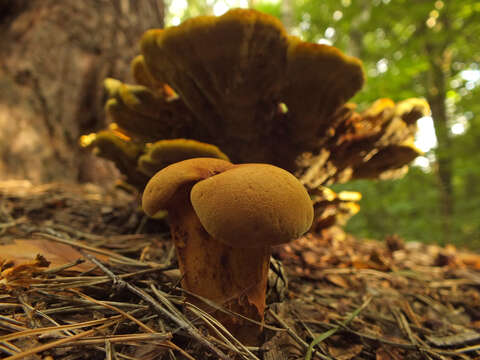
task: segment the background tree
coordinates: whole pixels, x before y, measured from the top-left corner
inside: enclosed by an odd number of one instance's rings
[[[77,143],[79,136],[104,126],[103,101],[103,79],[107,76],[117,76],[124,79],[129,73],[129,63],[138,50],[138,39],[145,29],[163,26],[164,9],[163,0],[100,0],[84,2],[72,1],[35,0],[31,1],[1,0],[0,5],[0,31],[2,38],[0,45],[0,125],[2,129],[0,136],[0,179],[18,178],[27,179],[37,183],[62,180],[73,181],[90,181],[102,176],[111,180],[112,169],[105,163],[95,160],[89,155],[80,152]]]
[[[472,182],[478,181],[477,163],[478,143],[478,119],[474,115],[478,108],[477,102],[472,101],[478,93],[480,73],[478,69],[480,42],[477,35],[480,28],[480,4],[475,1],[423,1],[413,4],[407,1],[368,1],[362,0],[322,1],[307,0],[296,3],[295,20],[297,31],[310,40],[330,43],[353,55],[360,57],[364,62],[368,80],[365,88],[354,100],[361,105],[380,97],[390,97],[396,100],[413,96],[423,96],[430,102],[438,146],[427,156],[432,160],[427,170],[415,169],[407,178],[396,182],[350,185],[366,194],[364,204],[361,214],[351,226],[365,225],[363,234],[377,236],[397,231],[411,238],[424,238],[426,233],[435,232],[434,240],[472,242],[471,236],[480,237],[479,228],[468,221],[467,209],[472,210],[473,193]],[[391,213],[395,223],[388,224],[381,212]],[[455,136],[461,126],[465,126],[466,132],[460,136]],[[385,207],[379,206],[386,198],[390,199]],[[408,223],[403,226],[399,226],[403,220]],[[411,226],[420,221],[420,226]]]

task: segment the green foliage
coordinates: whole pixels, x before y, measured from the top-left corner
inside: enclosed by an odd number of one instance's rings
[[[255,5],[255,9],[269,14],[281,19],[282,12],[281,9],[281,4],[279,3],[263,2],[265,3],[260,2],[260,3]]]
[[[480,154],[480,80],[475,83],[462,78],[462,71],[469,69],[480,69],[480,2],[471,0],[455,1],[430,0],[413,2],[405,0],[323,0],[302,0],[294,2],[294,17],[297,31],[305,39],[311,41],[327,40],[347,53],[362,59],[367,77],[366,87],[352,100],[362,107],[381,97],[389,97],[396,101],[415,96],[426,97],[437,91],[431,87],[432,63],[447,59],[442,65],[445,77],[447,114],[450,126],[460,122],[466,124],[466,132],[460,135],[450,135],[450,144],[445,150],[453,163],[452,176],[455,204],[453,222],[454,243],[480,249]],[[359,181],[336,187],[335,190],[346,189],[361,191],[364,196],[361,203],[362,209],[348,224],[347,229],[355,234],[379,239],[396,232],[408,240],[431,242],[441,241],[443,228],[441,213],[441,190],[437,174],[437,164],[432,162],[430,172],[415,167],[402,179],[394,181]],[[429,156],[435,158],[435,148]]]
[[[347,225],[347,231],[368,238],[381,239],[388,235],[397,234],[406,239],[427,242],[437,242],[441,236],[442,226],[440,218],[440,210],[438,206],[439,198],[438,186],[435,178],[417,167],[412,167],[408,176],[398,180],[377,181],[363,180],[339,186],[334,187],[335,192],[348,189],[362,192],[361,209],[360,213],[353,217]]]

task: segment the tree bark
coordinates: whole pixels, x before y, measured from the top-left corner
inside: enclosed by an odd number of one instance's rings
[[[444,244],[452,240],[452,221],[454,214],[453,173],[453,160],[451,152],[452,142],[449,127],[449,122],[446,104],[446,82],[448,69],[450,68],[450,57],[447,50],[440,51],[432,45],[427,44],[426,51],[429,57],[430,67],[428,75],[427,94],[427,99],[430,105],[434,122],[435,132],[437,139],[437,146],[435,153],[437,159],[436,170],[440,187],[441,195],[441,205],[443,236],[441,240]]]
[[[348,54],[351,56],[357,57],[361,59],[365,58],[364,39],[364,32],[362,28],[364,24],[369,22],[370,20],[371,9],[372,5],[371,1],[360,1],[356,4],[359,10],[358,16],[356,16],[350,24]]]
[[[292,0],[282,0],[281,6],[281,10],[282,22],[289,33],[292,29],[294,24],[294,5]]]
[[[142,33],[149,28],[163,26],[164,7],[163,0],[102,0],[89,2],[44,0],[0,0],[0,31],[2,38],[0,45],[0,98],[0,154],[0,179],[22,178],[37,183],[52,181],[91,181],[106,182],[111,181],[114,173],[110,164],[80,151],[77,142],[82,134],[95,131],[105,126],[105,118],[103,110],[103,79],[108,76],[130,81],[130,62],[139,51],[138,41]],[[88,166],[95,170],[87,171]]]

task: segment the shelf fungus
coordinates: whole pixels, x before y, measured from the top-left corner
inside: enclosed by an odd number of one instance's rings
[[[114,122],[108,130],[104,130],[100,132],[82,136],[80,142],[82,147],[94,149],[94,153],[115,163],[116,167],[125,175],[127,183],[135,186],[139,189],[143,189],[151,176],[163,168],[173,163],[191,158],[204,157],[216,158],[226,160],[230,159],[214,145],[204,143],[194,140],[181,139],[163,140],[157,141],[153,143],[146,143],[136,142],[120,131]]]
[[[147,178],[172,162],[200,156],[228,159],[236,163],[249,162],[269,163],[294,173],[313,196],[319,187],[360,178],[392,178],[401,176],[407,171],[407,164],[421,153],[413,144],[417,119],[429,113],[428,103],[421,99],[409,99],[395,104],[391,99],[379,99],[363,112],[357,112],[354,104],[346,103],[363,85],[364,75],[360,61],[331,46],[308,43],[288,34],[276,18],[254,10],[234,9],[221,16],[200,16],[170,28],[148,30],[141,39],[141,54],[133,59],[131,68],[136,84],[126,84],[114,79],[105,79],[105,87],[109,98],[106,103],[106,112],[118,130],[115,134],[100,132],[94,144],[99,154],[114,161],[130,183],[142,191]],[[126,152],[128,141],[137,153]],[[191,140],[202,146],[193,149]],[[129,139],[117,139],[117,132]]]
[[[141,164],[129,162],[135,169],[139,168],[150,174],[161,169],[152,167],[146,144],[161,140],[190,139],[214,145],[234,162],[259,162],[273,164],[295,173],[311,192],[321,185],[347,181],[353,178],[386,178],[404,174],[407,164],[420,153],[413,145],[413,137],[416,130],[415,121],[429,111],[425,100],[411,99],[396,104],[388,99],[381,99],[365,111],[357,113],[354,105],[346,102],[363,86],[364,76],[360,60],[346,55],[332,46],[308,43],[287,34],[283,26],[276,18],[254,10],[234,9],[221,16],[202,16],[190,19],[175,27],[148,30],[141,39],[141,54],[133,59],[131,69],[137,85],[125,84],[115,79],[106,79],[105,84],[109,98],[106,104],[106,113],[121,130],[144,149]]]
[[[137,169],[137,162],[143,151],[142,145],[132,141],[128,136],[121,132],[115,124],[110,124],[109,129],[81,136],[80,141],[81,146],[88,149],[92,149],[94,154],[109,160],[113,162],[120,172],[124,175],[127,182],[134,186],[143,188],[148,180],[148,177]]]
[[[363,86],[364,75],[360,61],[343,53],[332,46],[308,43],[287,34],[281,23],[275,18],[254,10],[234,9],[221,16],[202,16],[190,19],[175,27],[148,30],[141,39],[141,54],[133,59],[131,69],[137,85],[125,84],[115,79],[106,79],[105,84],[109,98],[106,104],[106,113],[133,141],[143,144],[178,138],[195,140],[216,146],[234,162],[262,162],[279,166],[298,175],[307,188],[314,190],[318,185],[347,181],[353,178],[398,176],[404,172],[405,165],[420,153],[412,145],[416,119],[428,112],[428,105],[422,100],[412,99],[396,104],[387,99],[381,99],[364,112],[357,113],[353,105],[346,102]],[[142,157],[142,169],[148,159]]]
[[[314,191],[310,191],[310,195],[314,206],[314,221],[311,230],[316,233],[321,234],[323,230],[327,229],[335,225],[343,226],[353,215],[359,212],[360,206],[358,203],[362,197],[361,193],[353,191],[342,191],[336,193],[327,187],[320,186]]]
[[[348,104],[339,109],[333,118],[329,136],[323,138],[321,144],[311,151],[303,153],[297,160],[296,175],[308,189],[315,189],[319,186],[337,183],[344,183],[352,179],[367,178],[387,179],[403,176],[408,169],[407,165],[422,152],[414,146],[414,137],[417,130],[416,121],[420,118],[429,114],[431,110],[425,100],[413,98],[396,103],[389,99],[380,99],[363,112],[357,113],[353,105]]]
[[[222,311],[208,303],[200,301],[195,297],[190,297],[190,301],[210,312],[241,341],[252,346],[261,341],[262,326],[248,321],[243,316],[262,324],[264,315],[268,271],[272,246],[285,243],[299,237],[310,228],[313,218],[313,208],[311,200],[304,186],[290,173],[280,168],[267,164],[245,164],[235,165],[225,160],[210,158],[195,158],[176,163],[164,168],[151,178],[143,193],[142,206],[147,214],[153,216],[160,210],[168,210],[172,237],[175,244],[182,278],[182,287],[192,293],[207,299],[216,304]],[[242,315],[232,315],[229,311]]]
[[[159,170],[173,163],[192,158],[206,157],[222,159],[229,161],[228,157],[217,147],[213,145],[199,142],[194,140],[182,139],[174,139],[170,140],[162,140],[151,144],[147,144],[143,155],[139,157],[138,162],[139,170],[150,177],[154,175]]]
[[[168,83],[195,117],[193,132],[198,140],[217,145],[235,162],[253,161],[270,163],[291,171],[295,170],[295,160],[302,152],[311,150],[327,132],[331,115],[362,87],[364,75],[360,61],[331,46],[307,43],[287,34],[282,24],[275,18],[253,10],[234,9],[219,17],[204,16],[191,19],[176,27],[149,30],[142,36],[141,45],[144,64],[153,78]]]

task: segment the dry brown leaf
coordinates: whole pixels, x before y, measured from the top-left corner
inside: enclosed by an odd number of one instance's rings
[[[302,255],[303,258],[306,264],[311,265],[317,264],[319,261],[318,256],[315,252],[311,251],[305,251]]]
[[[362,260],[353,260],[352,262],[352,266],[356,269],[358,270],[361,269],[370,269],[371,267],[369,263]]]
[[[342,288],[346,289],[350,287],[348,283],[345,279],[345,278],[339,275],[331,274],[326,276],[326,279],[335,285],[336,285]]]
[[[376,360],[402,360],[404,357],[400,354],[400,350],[393,347],[383,347],[383,346],[376,350]]]
[[[463,253],[458,255],[461,262],[467,266],[469,268],[471,268],[475,270],[480,270],[480,255],[471,253]]]
[[[5,261],[14,262],[15,264],[31,262],[39,254],[43,255],[46,260],[50,263],[50,268],[55,268],[75,261],[83,256],[82,254],[71,246],[44,239],[16,239],[14,243],[0,246],[0,263],[3,259]],[[92,268],[92,264],[88,262],[84,262],[68,269],[70,270],[79,271],[85,271]],[[102,255],[94,255],[100,260],[107,261],[109,257]]]
[[[356,356],[361,353],[363,349],[363,345],[359,344],[352,344],[346,347],[344,343],[343,346],[339,347],[328,346],[328,351],[329,353],[334,359],[339,360],[348,360],[352,359]]]
[[[9,261],[5,262],[0,260],[2,267],[0,274],[0,286],[5,286],[8,288],[18,286],[28,287],[31,284],[34,273],[41,271],[42,268],[46,268],[49,266],[49,262],[41,255],[37,255],[33,261],[26,262],[16,265]],[[5,265],[9,267],[4,268]]]

